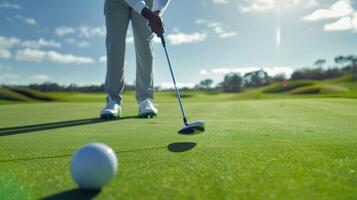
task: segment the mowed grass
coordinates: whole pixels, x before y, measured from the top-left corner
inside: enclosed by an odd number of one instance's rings
[[[186,98],[185,103],[190,120],[201,119],[207,122],[207,130],[204,134],[195,136],[182,136],[175,133],[182,126],[177,104],[174,100],[158,101],[159,117],[154,119],[144,119],[130,118],[138,113],[135,102],[124,103],[123,112],[125,119],[106,122],[95,120],[103,103],[46,103],[1,105],[0,110],[0,199],[30,199],[34,198],[57,199],[78,199],[92,197],[100,199],[357,199],[357,101],[353,99],[299,99],[197,102]],[[98,193],[79,192],[69,173],[69,165],[72,154],[80,147],[91,142],[100,142],[108,144],[116,151],[119,161],[119,171],[113,180]]]

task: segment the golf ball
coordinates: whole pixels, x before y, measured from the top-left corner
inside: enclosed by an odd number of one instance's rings
[[[73,179],[79,186],[80,188],[85,189],[94,190],[102,188],[106,184],[111,181],[114,176],[117,172],[118,164],[117,158],[114,151],[108,146],[104,144],[98,143],[92,143],[86,145],[82,147],[74,154],[70,164],[70,172]]]

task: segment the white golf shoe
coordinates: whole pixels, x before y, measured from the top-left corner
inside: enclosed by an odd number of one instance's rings
[[[108,97],[107,100],[106,106],[102,109],[100,113],[100,117],[103,119],[116,119],[120,117],[121,115],[121,108],[117,102],[115,101],[110,97]]]
[[[151,100],[152,99],[147,99],[139,103],[139,117],[146,118],[152,118],[157,116],[158,112],[158,111],[154,106]]]

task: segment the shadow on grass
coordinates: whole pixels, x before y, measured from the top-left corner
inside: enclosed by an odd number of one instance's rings
[[[197,144],[192,142],[178,142],[176,143],[172,143],[167,146],[167,147],[169,151],[177,153],[184,152],[188,151],[193,149]]]
[[[14,127],[2,128],[0,128],[0,137],[3,136],[33,132],[45,130],[57,129],[62,128],[77,126],[92,124],[108,122],[117,121],[117,120],[134,119],[139,117],[137,116],[129,116],[127,117],[122,117],[118,119],[113,120],[109,120],[97,118],[93,118],[76,120],[65,121],[59,122],[47,123],[31,125]]]
[[[115,151],[116,154],[121,154],[130,153],[141,152],[150,151],[154,150],[167,149],[171,152],[173,152],[177,153],[189,151],[193,149],[197,144],[192,142],[178,142],[176,143],[172,143],[168,145],[165,147],[153,147],[149,148],[137,149],[121,151]],[[62,155],[42,156],[23,158],[16,158],[12,159],[0,160],[0,163],[14,162],[21,161],[26,161],[41,160],[48,159],[63,158],[70,157],[74,154],[62,154]]]
[[[55,194],[47,197],[42,198],[42,200],[82,200],[88,200],[92,199],[97,196],[100,192],[100,190],[93,190],[95,191],[89,190],[82,190],[78,188],[74,189],[73,189]]]

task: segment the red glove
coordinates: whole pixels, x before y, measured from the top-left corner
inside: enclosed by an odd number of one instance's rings
[[[159,38],[164,32],[164,27],[163,22],[160,16],[159,17],[160,11],[157,11],[153,12],[149,9],[148,8],[144,8],[142,11],[142,16],[144,16],[147,20],[148,18],[149,24],[147,25],[149,25],[153,33],[154,32]]]

